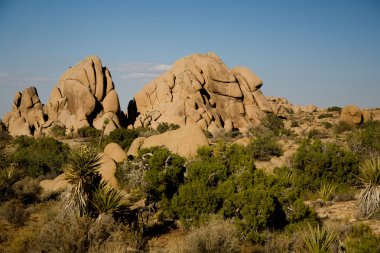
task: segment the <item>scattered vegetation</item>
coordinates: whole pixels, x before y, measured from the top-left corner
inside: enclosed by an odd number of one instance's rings
[[[335,106],[331,106],[333,107],[328,107],[327,110],[329,112],[339,112],[340,113],[342,109],[341,107]]]
[[[65,137],[66,133],[66,128],[64,126],[58,125],[57,124],[55,125],[51,128],[51,134],[55,137]]]
[[[345,121],[339,121],[334,127],[334,133],[337,134],[341,134],[345,132],[353,130],[353,126]]]
[[[158,129],[159,133],[163,133],[167,131],[175,130],[179,128],[180,128],[180,126],[176,124],[170,123],[171,124],[164,122],[160,123],[159,123],[158,127],[157,125],[157,131]]]
[[[277,143],[274,135],[270,133],[264,133],[266,134],[259,135],[255,138],[252,139],[248,147],[249,151],[252,155],[254,159],[263,161],[268,160],[270,160],[270,156],[281,156],[283,153],[282,147]]]
[[[84,138],[99,138],[101,134],[101,130],[99,130],[93,127],[81,127],[83,128],[79,128],[77,132],[78,136]]]
[[[324,253],[331,252],[330,248],[333,243],[338,240],[338,233],[335,229],[323,227],[318,226],[314,227],[308,223],[307,225],[308,225],[303,234],[306,247],[309,253]]]
[[[378,157],[380,154],[380,121],[369,121],[356,129],[347,138],[350,149],[354,152],[361,155],[364,159],[367,158]]]
[[[320,114],[318,117],[318,119],[331,118],[333,117],[333,114],[329,113],[322,113],[324,114]]]
[[[360,211],[362,215],[368,218],[380,210],[380,158],[376,158],[378,159],[369,160],[364,163],[360,168],[360,173],[359,178],[364,187],[361,191],[359,197],[359,205]]]

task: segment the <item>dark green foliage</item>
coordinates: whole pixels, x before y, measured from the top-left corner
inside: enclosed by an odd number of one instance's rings
[[[170,124],[166,122],[161,122],[163,123],[159,123],[158,127],[157,125],[157,130],[161,133],[163,133],[167,131],[175,130],[179,128],[180,128],[180,126],[176,124],[170,123]]]
[[[333,116],[333,114],[329,113],[322,113],[324,114],[320,114],[318,117],[318,119],[328,118],[332,118]]]
[[[341,121],[337,123],[334,127],[334,133],[336,134],[340,134],[344,132],[351,131],[353,128],[353,126],[345,121]]]
[[[328,107],[327,110],[329,112],[336,112],[334,111],[338,112],[341,112],[342,108],[337,106],[331,106],[333,107]]]
[[[341,148],[335,144],[324,144],[319,140],[312,141],[310,140],[304,140],[295,154],[293,160],[293,167],[295,175],[295,179],[296,183],[299,187],[311,190],[316,190],[320,186],[322,182],[329,182],[337,184],[347,183],[352,185],[355,181],[355,177],[359,174],[359,166],[358,168],[359,160],[356,154]]]
[[[263,134],[258,136],[252,140],[248,146],[248,148],[252,155],[252,157],[258,160],[264,161],[266,160],[270,160],[270,156],[281,156],[283,153],[281,146],[277,143],[273,134],[269,133],[265,133]]]
[[[299,123],[297,121],[293,120],[292,122],[291,120],[291,125],[292,129],[294,127],[299,127]]]
[[[145,174],[144,180],[147,184],[147,201],[157,202],[163,199],[171,199],[173,195],[177,192],[179,186],[184,180],[183,176],[185,159],[179,156],[172,153],[165,148],[151,148],[149,149],[141,150],[139,154],[141,155],[149,153],[153,154],[149,157],[148,162],[149,168]]]
[[[36,177],[50,173],[56,175],[62,172],[62,167],[66,160],[67,154],[69,149],[68,145],[62,143],[54,139],[55,138],[46,137],[38,139],[31,138],[31,137],[22,136],[17,138],[13,141],[18,145],[11,159],[12,161],[16,163],[25,171],[26,175],[33,177]]]
[[[262,120],[261,124],[266,128],[271,131],[276,135],[278,135],[282,134],[286,132],[284,126],[283,120],[276,115],[271,113],[270,113],[266,115],[266,117]]]
[[[99,130],[93,127],[87,126],[89,127],[83,127],[78,129],[77,133],[79,137],[86,138],[95,138],[100,137],[101,133],[101,130]]]
[[[63,137],[65,136],[66,128],[63,126],[59,125],[55,125],[51,128],[51,132],[54,137]]]
[[[351,253],[363,253],[376,252],[380,252],[380,238],[377,234],[376,236],[367,225],[361,224],[362,225],[357,225],[353,227],[352,231],[348,237],[345,242],[347,252]]]
[[[322,122],[322,125],[327,129],[331,128],[334,126],[329,122]]]
[[[109,143],[118,143],[122,148],[126,150],[129,148],[135,138],[136,139],[139,135],[139,131],[134,129],[118,128],[114,130],[107,136],[106,136],[103,143],[106,145]]]
[[[369,121],[361,126],[348,136],[348,142],[350,149],[354,152],[359,154],[363,156],[375,156],[380,154],[380,121]]]
[[[205,129],[202,130],[206,137],[208,138],[212,138],[214,136],[211,134],[212,133],[207,130],[203,130]]]

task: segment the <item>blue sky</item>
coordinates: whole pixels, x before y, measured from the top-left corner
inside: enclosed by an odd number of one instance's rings
[[[0,116],[10,109],[15,93],[25,87],[36,86],[42,101],[46,103],[53,87],[65,70],[88,55],[96,54],[110,70],[124,110],[128,102],[140,88],[180,58],[193,53],[216,52],[229,67],[248,66],[264,80],[263,91],[265,95],[286,97],[294,104],[314,104],[321,106],[356,104],[362,107],[380,107],[380,0],[330,0],[206,1],[106,1],[0,0]]]

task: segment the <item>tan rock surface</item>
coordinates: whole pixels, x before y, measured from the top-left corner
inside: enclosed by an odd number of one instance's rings
[[[358,125],[362,123],[363,121],[363,117],[362,112],[359,107],[358,107],[355,105],[349,105],[344,107],[343,106],[339,119],[339,121],[344,121],[351,124],[356,125]]]
[[[206,54],[194,54],[183,58],[177,61],[170,70],[153,80],[135,95],[132,105],[136,107],[136,113],[130,114],[139,115],[136,119],[131,119],[135,127],[144,126],[156,126],[161,122],[173,123],[182,126],[195,123],[204,130],[213,130],[226,128],[228,130],[233,128],[246,129],[250,125],[257,125],[261,118],[268,112],[273,112],[271,106],[261,92],[262,81],[250,69],[243,67],[239,67],[229,70],[219,57],[213,53]]]
[[[117,180],[115,177],[115,173],[117,168],[117,164],[116,163],[112,158],[107,155],[103,153],[100,153],[101,159],[100,161],[101,165],[99,169],[99,173],[101,174],[103,180],[116,189],[118,188],[118,185]]]
[[[209,145],[208,141],[206,137],[203,133],[200,128],[195,125],[190,125],[190,124],[175,130],[166,132],[162,134],[156,135],[151,136],[147,138],[139,138],[135,139],[130,148],[127,155],[132,155],[136,156],[139,149],[147,148],[157,146],[162,146],[168,148],[172,152],[180,155],[184,157],[191,157],[195,156],[198,148],[202,146],[207,146]]]
[[[127,154],[119,144],[115,143],[110,143],[105,147],[104,152],[104,154],[108,156],[118,163],[123,162],[123,161],[127,160]]]

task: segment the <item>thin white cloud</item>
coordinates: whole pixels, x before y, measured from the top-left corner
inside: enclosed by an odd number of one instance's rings
[[[34,76],[33,74],[25,73],[6,73],[2,72],[1,74],[0,72],[0,86],[7,85],[20,86],[22,87],[34,85],[38,85],[53,84],[54,82],[54,78],[42,76]]]
[[[127,81],[133,83],[133,82],[144,83],[150,81],[165,71],[169,70],[172,66],[167,64],[161,63],[139,62],[127,62],[124,63],[111,64],[109,68],[111,72],[112,76],[115,81]]]

